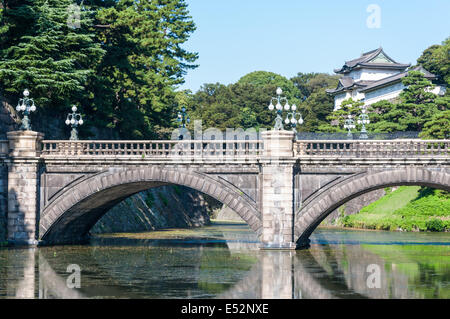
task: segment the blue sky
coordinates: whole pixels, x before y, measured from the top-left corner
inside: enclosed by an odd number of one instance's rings
[[[275,72],[289,78],[300,72],[323,72],[332,73],[334,68],[341,67],[345,60],[356,58],[362,53],[382,46],[390,57],[402,63],[415,63],[423,50],[433,44],[439,44],[450,35],[450,0],[367,0],[347,0],[343,1],[305,0],[186,0],[197,29],[184,47],[189,50],[199,53],[198,68],[187,72],[186,82],[180,89],[189,89],[196,92],[202,84],[219,82],[225,84],[233,83],[249,72],[260,70]],[[380,10],[379,28],[368,28],[367,21],[369,17],[374,17],[375,11],[367,12],[368,7],[374,3]]]

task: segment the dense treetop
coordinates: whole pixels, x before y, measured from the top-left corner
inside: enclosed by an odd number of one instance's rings
[[[87,126],[82,132],[82,137],[106,137],[134,139],[167,138],[176,126],[176,114],[182,106],[187,107],[191,120],[203,120],[203,128],[273,128],[275,112],[267,110],[271,98],[276,96],[276,88],[281,87],[290,104],[296,104],[305,121],[298,131],[343,131],[343,122],[348,114],[359,115],[361,103],[351,100],[345,101],[341,110],[333,113],[333,97],[326,93],[326,88],[336,88],[339,76],[322,73],[299,73],[290,79],[275,73],[263,71],[250,72],[233,84],[206,83],[195,93],[178,89],[188,71],[196,67],[197,53],[182,48],[196,28],[185,0],[84,0],[79,7],[71,0],[2,0],[0,4],[0,94],[10,101],[17,101],[23,89],[28,88],[35,99],[42,117],[64,117],[72,104],[78,104],[85,117]],[[430,92],[431,83],[419,72],[412,72],[402,80],[407,87],[397,101],[379,101],[369,109],[372,122],[368,127],[368,131],[379,132],[419,130],[425,138],[449,137],[450,128],[449,117],[450,92],[443,97],[439,97]],[[428,47],[418,59],[418,63],[431,72],[437,75],[442,83],[450,84],[450,38],[441,43]]]

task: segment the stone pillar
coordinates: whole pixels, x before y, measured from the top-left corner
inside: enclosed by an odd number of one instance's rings
[[[39,206],[38,203],[39,159],[41,148],[41,141],[43,138],[43,134],[31,131],[16,131],[7,133],[9,142],[8,171],[8,212],[7,239],[10,244],[17,245],[37,245],[37,223],[39,222],[38,213]]]
[[[261,159],[262,169],[262,203],[261,208],[263,228],[262,237],[262,249],[295,249],[296,247],[293,236],[294,216],[293,206],[294,192],[293,182],[294,180],[294,168],[295,160],[293,156],[293,148],[294,132],[290,131],[269,131],[261,133],[264,141],[264,153]]]

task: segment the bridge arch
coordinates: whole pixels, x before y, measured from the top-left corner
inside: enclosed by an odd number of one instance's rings
[[[149,166],[137,169],[111,170],[90,177],[62,191],[42,210],[39,225],[39,238],[43,244],[65,244],[78,243],[86,240],[90,229],[110,208],[132,195],[153,187],[175,184],[188,187],[206,194],[216,199],[234,210],[250,227],[260,237],[262,229],[261,217],[255,203],[236,188],[204,173],[200,173],[184,169],[170,168],[160,168],[153,166]]]
[[[300,248],[309,244],[309,238],[311,234],[319,225],[324,219],[336,209],[347,202],[363,194],[382,188],[394,186],[425,186],[450,191],[450,171],[445,169],[437,170],[426,169],[417,167],[410,167],[402,169],[396,169],[379,171],[371,170],[351,176],[336,184],[331,185],[322,189],[315,195],[307,201],[303,207],[296,213],[294,229],[294,238]]]

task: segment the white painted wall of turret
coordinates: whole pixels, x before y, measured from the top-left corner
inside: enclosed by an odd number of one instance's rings
[[[351,97],[351,93],[349,92],[346,92],[339,94],[335,96],[335,109],[333,110],[338,110],[340,107],[343,101],[349,99]]]
[[[365,103],[366,105],[370,105],[377,102],[381,100],[389,100],[398,97],[405,87],[401,82],[392,85],[380,88],[376,90],[368,92],[365,95]]]
[[[363,69],[356,70],[349,73],[349,76],[353,78],[354,81],[375,81],[380,80],[393,75],[400,73],[398,70],[381,70],[371,69],[361,68]]]

